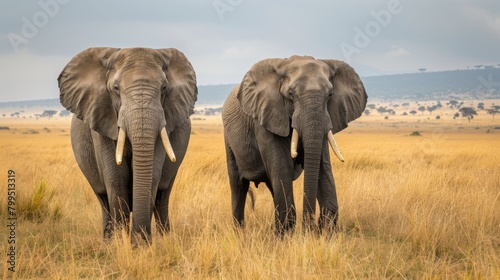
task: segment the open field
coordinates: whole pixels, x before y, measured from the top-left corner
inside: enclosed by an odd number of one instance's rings
[[[170,212],[172,231],[164,236],[154,234],[152,246],[132,249],[124,232],[107,245],[101,241],[101,213],[97,200],[77,166],[70,147],[69,120],[0,119],[0,126],[8,126],[10,130],[0,130],[0,221],[1,278],[100,279],[375,279],[393,278],[424,279],[500,279],[500,128],[500,115],[493,121],[491,116],[482,112],[469,123],[466,118],[452,119],[452,111],[441,111],[442,119],[438,120],[427,112],[413,116],[390,116],[387,120],[375,111],[369,116],[364,116],[335,137],[346,159],[345,164],[331,158],[340,206],[339,231],[331,237],[302,232],[299,219],[297,231],[281,240],[273,235],[273,209],[271,196],[266,187],[253,188],[256,198],[256,210],[246,209],[247,227],[243,230],[235,230],[231,221],[229,184],[227,178],[221,121],[218,115],[194,121],[190,145],[172,193]],[[17,220],[15,234],[16,256],[15,273],[8,271],[9,233],[7,226],[7,177],[9,168],[15,171]],[[302,180],[298,179],[294,188],[298,213],[302,212]],[[422,136],[409,136],[417,130]]]

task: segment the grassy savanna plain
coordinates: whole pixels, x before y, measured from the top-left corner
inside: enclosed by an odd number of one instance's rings
[[[193,122],[193,132],[186,157],[179,172],[170,200],[171,232],[163,236],[154,233],[151,245],[132,249],[127,232],[121,232],[107,245],[101,239],[101,213],[97,200],[76,164],[70,147],[69,118],[45,120],[2,118],[0,126],[8,126],[10,130],[0,130],[1,187],[0,216],[3,225],[0,229],[1,278],[28,279],[180,279],[379,279],[390,278],[413,279],[500,279],[500,129],[500,117],[494,120],[482,110],[470,123],[464,118],[453,119],[454,109],[405,117],[398,114],[387,119],[375,112],[356,121],[346,130],[336,135],[336,139],[346,159],[344,163],[332,158],[340,209],[339,231],[331,236],[302,231],[300,214],[296,232],[278,240],[273,233],[273,207],[271,195],[265,186],[252,187],[256,199],[254,210],[247,204],[246,214],[247,226],[244,230],[235,229],[231,219],[230,192],[227,174],[220,116],[202,117]],[[16,172],[16,260],[14,273],[9,271],[8,252],[7,176],[9,168]],[[302,211],[303,186],[301,178],[293,184],[298,214]],[[416,130],[421,136],[409,136]],[[441,113],[440,121],[434,118]]]

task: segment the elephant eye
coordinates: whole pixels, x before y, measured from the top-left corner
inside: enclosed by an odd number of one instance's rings
[[[289,96],[292,97],[294,96],[294,90],[293,89],[289,89],[288,92]]]
[[[118,84],[114,84],[114,86],[113,87],[117,94],[118,92],[119,94],[119,88]]]
[[[330,97],[333,96],[333,89],[330,89],[328,93],[329,98]]]

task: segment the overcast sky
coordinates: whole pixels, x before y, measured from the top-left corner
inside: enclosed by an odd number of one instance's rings
[[[500,62],[500,5],[498,0],[414,0],[344,0],[291,1],[237,0],[166,0],[127,1],[109,0],[104,1],[50,0],[26,1],[6,0],[0,2],[0,101],[58,98],[57,76],[72,56],[85,49],[94,46],[163,48],[174,47],[184,52],[195,68],[199,85],[237,83],[255,62],[270,57],[287,57],[294,54],[311,55],[317,58],[332,58],[347,61],[363,76],[397,73],[417,72],[420,67],[429,71],[452,70],[481,64],[498,66]]]

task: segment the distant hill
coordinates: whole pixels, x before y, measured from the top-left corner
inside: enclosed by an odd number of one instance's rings
[[[36,100],[22,101],[4,102],[0,102],[0,109],[5,108],[9,108],[26,109],[38,107],[45,108],[57,108],[64,109],[61,104],[60,105],[59,99],[46,99],[42,100]]]
[[[198,99],[196,104],[205,105],[216,105],[221,106],[224,102],[226,98],[229,94],[236,84],[225,84],[221,85],[216,85],[198,86]]]
[[[415,100],[457,98],[477,99],[500,98],[500,68],[487,68],[489,69],[469,70],[462,70],[405,74],[380,76],[364,77],[362,79],[369,97],[389,100],[394,99],[406,99]]]
[[[414,100],[445,99],[451,98],[456,99],[477,99],[500,98],[500,68],[489,67],[485,69],[463,70],[432,72],[362,77],[366,90],[370,99],[381,99],[385,100],[402,99]],[[235,84],[227,84],[223,85],[207,85],[197,87],[199,91],[197,105],[208,106],[221,106]],[[5,108],[17,108],[21,110],[38,107],[63,110],[58,98],[53,99],[11,102],[0,102],[0,109]]]
[[[489,69],[469,70],[462,70],[435,72],[430,72],[390,75],[362,77],[365,88],[370,99],[392,100],[397,99],[419,100],[438,99],[479,99],[500,98],[500,68],[487,68]],[[198,104],[222,104],[227,96],[235,85],[234,84],[229,85],[199,86]]]
[[[235,85],[236,84],[226,84],[222,85],[216,85],[198,86],[198,99],[195,105],[200,105],[221,106],[228,95]],[[41,108],[45,108],[58,109],[62,110],[64,109],[60,103],[58,98],[53,99],[35,100],[24,101],[4,102],[0,102],[0,109],[5,108],[13,108],[21,110],[40,107]]]
[[[362,77],[363,82],[369,98],[374,99],[390,100],[399,99],[417,100],[440,99],[479,99],[500,98],[500,68],[486,68],[488,69],[461,70],[390,75]],[[227,96],[235,85],[235,83],[230,85],[199,86],[198,104],[222,104]]]

